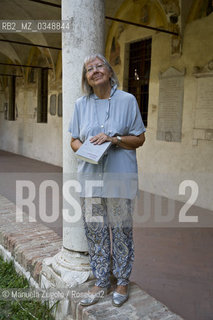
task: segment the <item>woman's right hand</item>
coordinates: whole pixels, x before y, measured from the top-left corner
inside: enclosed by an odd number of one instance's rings
[[[71,140],[70,145],[73,151],[75,152],[81,147],[82,143],[79,139],[77,139],[71,138]]]

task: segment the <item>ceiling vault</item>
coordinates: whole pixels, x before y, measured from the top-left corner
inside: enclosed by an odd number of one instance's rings
[[[153,30],[165,33],[172,34],[177,36],[180,35],[176,32],[174,32],[167,30],[162,29],[155,27],[153,27],[137,23],[131,22],[129,21],[116,18],[108,17],[110,16],[105,16],[105,18],[113,21],[132,25],[139,27]]]
[[[27,0],[29,1],[44,5],[47,5],[59,8],[61,8],[61,5],[52,3],[47,1],[39,0]]]

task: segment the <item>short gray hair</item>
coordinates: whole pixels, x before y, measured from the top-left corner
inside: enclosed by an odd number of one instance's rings
[[[94,93],[93,89],[89,84],[86,77],[86,70],[87,72],[85,65],[89,62],[94,60],[97,58],[104,62],[104,63],[109,70],[112,74],[111,79],[110,77],[111,86],[114,86],[116,83],[119,87],[119,82],[117,77],[112,67],[106,58],[101,54],[97,53],[86,57],[83,64],[82,75],[82,91],[87,95]]]

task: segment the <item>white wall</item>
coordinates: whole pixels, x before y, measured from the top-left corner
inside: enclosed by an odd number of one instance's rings
[[[157,37],[153,36],[152,57],[149,106],[149,112],[147,134],[146,133],[147,140],[143,148],[138,151],[138,157],[140,177],[140,188],[147,191],[174,199],[184,201],[189,198],[191,192],[187,192],[186,196],[179,196],[178,192],[180,182],[184,180],[194,180],[197,184],[199,188],[199,193],[195,204],[201,207],[209,209],[213,209],[213,168],[212,164],[213,154],[213,141],[207,140],[198,140],[196,145],[194,145],[193,136],[194,121],[197,93],[197,80],[193,74],[193,70],[194,66],[204,66],[213,58],[213,42],[209,40],[213,38],[213,14],[208,17],[195,21],[187,26],[184,34],[183,45],[183,54],[179,57],[171,57],[169,54],[169,48],[170,42],[168,36],[162,35]],[[170,66],[174,66],[180,71],[186,68],[186,73],[184,81],[184,96],[183,109],[182,138],[182,142],[169,142],[156,140],[157,121],[159,98],[159,83],[158,76],[160,72],[167,70]]]
[[[190,187],[185,196],[179,194],[179,184],[184,180],[194,180],[197,184],[199,188],[199,193],[195,205],[209,209],[213,209],[213,168],[212,164],[213,154],[213,141],[207,140],[197,140],[197,145],[194,144],[193,136],[194,120],[197,95],[197,80],[193,74],[193,70],[194,66],[204,66],[212,59],[213,45],[213,15],[195,21],[186,26],[183,41],[183,46],[182,55],[171,56],[171,36],[163,33],[157,33],[143,29],[131,27],[127,27],[121,35],[119,41],[121,52],[122,67],[120,68],[119,75],[120,82],[124,84],[125,88],[126,78],[125,66],[128,69],[128,64],[125,55],[126,45],[133,41],[139,41],[148,37],[152,37],[152,55],[150,81],[149,96],[149,104],[148,125],[146,135],[146,141],[143,147],[138,150],[139,180],[140,189],[155,194],[182,201],[186,201],[189,197],[191,192]],[[169,142],[156,140],[159,99],[159,73],[165,71],[172,66],[180,71],[187,70],[184,79],[184,96],[183,107],[182,138],[181,142]]]
[[[0,149],[19,154],[32,158],[56,165],[62,166],[62,118],[57,116],[58,115],[52,116],[48,111],[48,123],[37,123],[37,115],[35,109],[37,106],[37,90],[35,85],[24,87],[20,82],[16,88],[16,104],[18,108],[18,118],[14,121],[9,121],[4,119],[4,113],[0,111]],[[5,99],[2,94],[0,97],[0,104],[2,105]],[[51,94],[57,93],[58,92],[49,90],[49,99]],[[49,102],[48,104],[48,110],[49,108]]]

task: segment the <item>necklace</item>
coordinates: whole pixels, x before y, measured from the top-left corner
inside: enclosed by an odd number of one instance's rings
[[[101,124],[99,120],[98,113],[97,103],[95,99],[95,110],[97,122],[99,126],[103,129],[105,125],[105,122],[108,120],[110,111],[110,106],[111,98],[109,98],[108,101],[109,102],[108,105],[105,115],[103,123]]]

